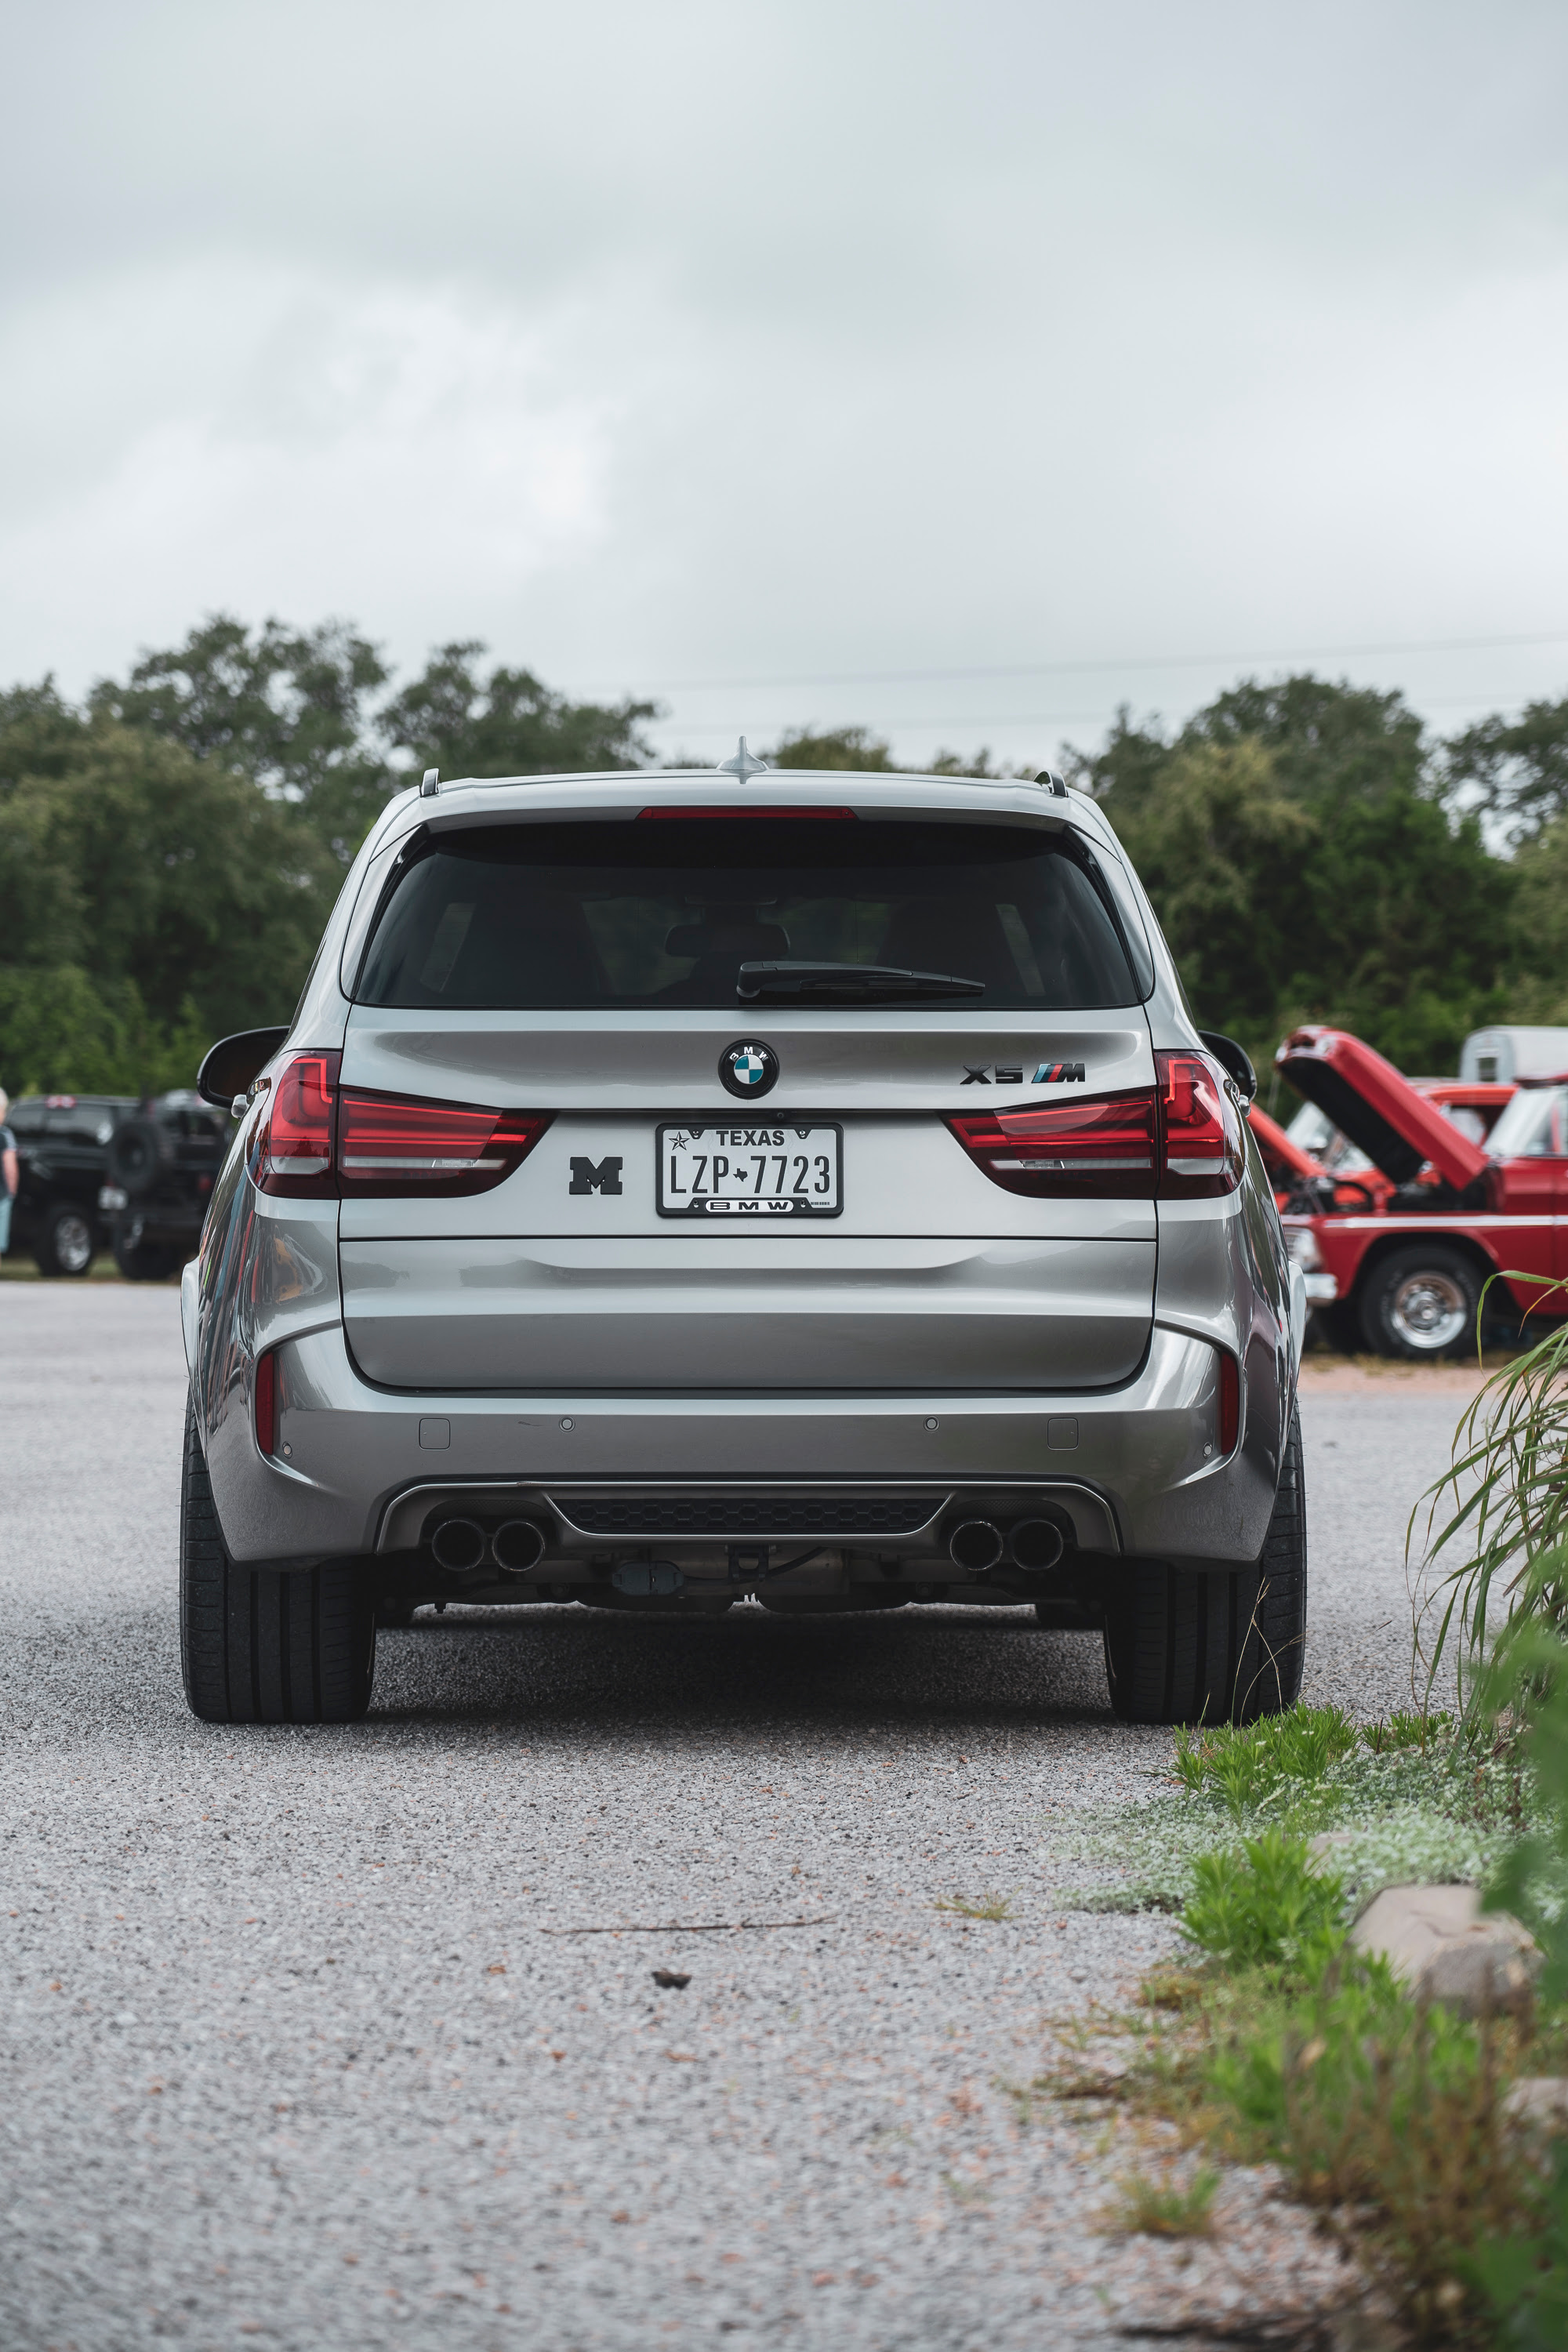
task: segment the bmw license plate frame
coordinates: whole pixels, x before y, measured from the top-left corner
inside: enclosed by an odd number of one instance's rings
[[[843,1213],[843,1126],[837,1121],[789,1119],[774,1122],[705,1118],[660,1123],[656,1131],[656,1204],[658,1215],[732,1232],[738,1225],[777,1226],[835,1219]],[[718,1160],[732,1163],[720,1174],[720,1184],[734,1182],[735,1190],[716,1193],[711,1188],[711,1167]],[[783,1191],[766,1189],[781,1181],[774,1165],[783,1157]],[[828,1181],[826,1198],[822,1192],[824,1161]],[[793,1162],[806,1161],[804,1178]],[[792,1187],[802,1182],[811,1190],[797,1192]]]

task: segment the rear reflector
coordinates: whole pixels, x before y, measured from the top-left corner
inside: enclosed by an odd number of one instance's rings
[[[1036,1107],[950,1115],[947,1124],[979,1168],[1002,1188],[1029,1197],[1189,1198],[1227,1194],[1239,1183],[1243,1162],[1242,1124],[1222,1075],[1207,1056],[1184,1051],[1155,1054],[1159,1087],[1068,1099]]]
[[[854,820],[856,811],[845,806],[783,805],[685,804],[646,807],[639,812],[639,819],[667,820],[766,820],[785,821]]]
[[[1239,1370],[1236,1358],[1223,1349],[1219,1352],[1220,1383],[1219,1449],[1221,1456],[1227,1456],[1234,1453],[1239,1437],[1240,1419],[1240,1389]]]
[[[290,1055],[275,1076],[268,1108],[251,1144],[250,1173],[261,1192],[294,1197],[335,1198],[465,1195],[489,1190],[513,1172],[547,1129],[553,1115],[469,1107],[340,1087],[340,1054],[307,1051]]]
[[[253,1401],[256,1440],[259,1452],[268,1456],[276,1454],[278,1440],[278,1410],[275,1352],[268,1351],[257,1359],[254,1370]]]

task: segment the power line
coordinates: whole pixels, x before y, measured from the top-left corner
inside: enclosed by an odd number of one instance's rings
[[[941,717],[879,719],[876,724],[896,729],[901,734],[919,730],[970,730],[1086,725],[1102,721],[1114,706],[1102,704],[1091,709],[1070,712],[989,715],[961,714]],[[1472,694],[1461,697],[1422,698],[1420,711],[1492,708],[1509,698]],[[675,735],[729,737],[735,732],[735,720],[731,718],[720,720],[679,720],[671,723]],[[760,719],[748,710],[745,719],[759,737],[776,729],[787,729],[793,722],[784,719]]]
[[[1568,643],[1568,630],[1527,635],[1325,646],[1260,651],[1155,656],[963,667],[808,674],[678,680],[627,688],[626,685],[577,685],[568,690],[578,696],[632,692],[658,696],[696,692],[788,690],[837,686],[869,686],[1185,668],[1532,647]]]

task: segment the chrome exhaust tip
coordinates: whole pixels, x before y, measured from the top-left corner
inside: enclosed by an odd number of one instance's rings
[[[547,1548],[544,1533],[537,1524],[525,1518],[506,1521],[495,1530],[490,1539],[490,1547],[496,1565],[506,1574],[521,1576],[529,1573],[542,1559]]]
[[[486,1557],[487,1540],[483,1528],[475,1521],[462,1517],[453,1517],[440,1522],[431,1536],[431,1549],[437,1564],[451,1572],[468,1572],[479,1568]]]
[[[949,1539],[949,1553],[954,1564],[970,1574],[981,1575],[995,1566],[1003,1556],[1005,1546],[1001,1531],[990,1521],[976,1519],[964,1521],[953,1528]]]
[[[1019,1568],[1027,1570],[1043,1570],[1052,1569],[1059,1563],[1066,1548],[1064,1533],[1055,1521],[1044,1518],[1032,1518],[1017,1524],[1011,1531],[1010,1545],[1013,1559]]]

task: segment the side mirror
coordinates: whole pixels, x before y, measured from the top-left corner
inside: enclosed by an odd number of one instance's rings
[[[241,1032],[216,1042],[207,1052],[196,1077],[196,1091],[205,1102],[229,1112],[235,1098],[247,1093],[255,1079],[284,1043],[289,1032],[286,1026]]]
[[[1257,1073],[1247,1054],[1236,1041],[1221,1033],[1198,1031],[1201,1042],[1222,1065],[1248,1105],[1256,1098],[1258,1087]]]

